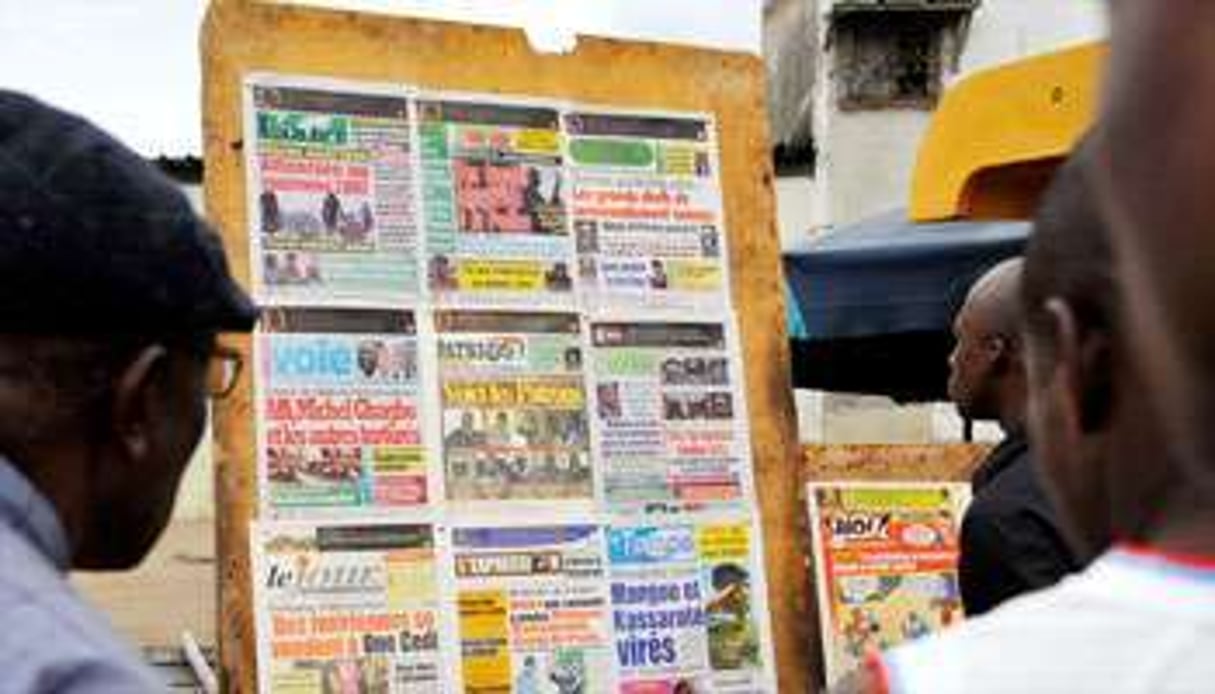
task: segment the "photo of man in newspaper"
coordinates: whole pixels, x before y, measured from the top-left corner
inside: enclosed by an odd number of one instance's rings
[[[331,187],[322,196],[319,191],[309,194],[301,194],[290,192],[279,192],[267,187],[259,196],[259,207],[264,245],[269,248],[359,249],[372,247],[375,221],[370,198],[365,195],[340,197]]]

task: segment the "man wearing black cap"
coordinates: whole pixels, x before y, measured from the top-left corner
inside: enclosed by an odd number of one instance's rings
[[[143,559],[169,520],[179,480],[204,427],[207,395],[223,394],[231,387],[239,355],[216,346],[216,333],[251,330],[258,310],[230,276],[218,237],[196,216],[176,187],[128,149],[82,120],[15,93],[0,91],[0,624],[0,681],[4,692],[138,692],[164,689],[64,579],[68,569],[127,569]]]

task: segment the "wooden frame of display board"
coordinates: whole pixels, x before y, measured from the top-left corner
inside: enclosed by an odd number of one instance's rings
[[[765,71],[760,56],[664,45],[583,38],[573,53],[560,55],[534,53],[522,31],[261,3],[250,0],[213,0],[202,33],[207,212],[221,228],[235,274],[248,284],[250,267],[242,125],[242,77],[256,71],[415,85],[424,88],[558,98],[617,107],[707,112],[716,116],[733,300],[741,334],[757,496],[760,501],[777,677],[780,692],[805,692],[816,679],[817,652],[809,647],[808,634],[813,627],[803,547],[799,455],[792,399],[765,102]],[[237,390],[215,409],[220,612],[219,621],[222,674],[229,691],[254,692],[256,680],[248,528],[257,511],[253,393],[248,368]],[[232,343],[249,354],[250,341],[237,339]]]

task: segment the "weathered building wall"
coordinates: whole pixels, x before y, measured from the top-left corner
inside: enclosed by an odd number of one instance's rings
[[[810,93],[810,123],[803,125],[813,136],[817,156],[815,170],[782,177],[776,186],[782,242],[787,250],[799,248],[816,234],[906,205],[918,146],[932,114],[928,104],[860,108],[840,106],[839,84],[848,78],[841,74],[840,37],[832,32],[831,0],[775,0],[768,4],[766,19],[766,36],[784,37],[814,35],[813,57],[806,63],[814,69]],[[1100,38],[1106,30],[1102,0],[985,0],[967,21],[959,22],[944,39],[940,79],[942,89],[971,72],[1022,57]],[[956,440],[962,428],[950,405],[899,407],[884,399],[806,392],[797,393],[800,435],[803,441],[850,443],[864,442],[907,443]],[[788,115],[805,102],[805,95],[773,91],[773,110]],[[990,439],[999,435],[992,427],[982,427],[979,436]],[[888,56],[876,55],[869,62],[885,60]],[[790,25],[800,21],[800,35]],[[770,70],[776,57],[768,55]]]

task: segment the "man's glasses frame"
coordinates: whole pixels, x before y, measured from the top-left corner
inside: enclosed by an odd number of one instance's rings
[[[216,344],[209,355],[207,377],[207,386],[208,394],[211,399],[222,399],[228,397],[234,390],[243,371],[244,359],[242,352],[234,348],[220,344]]]

